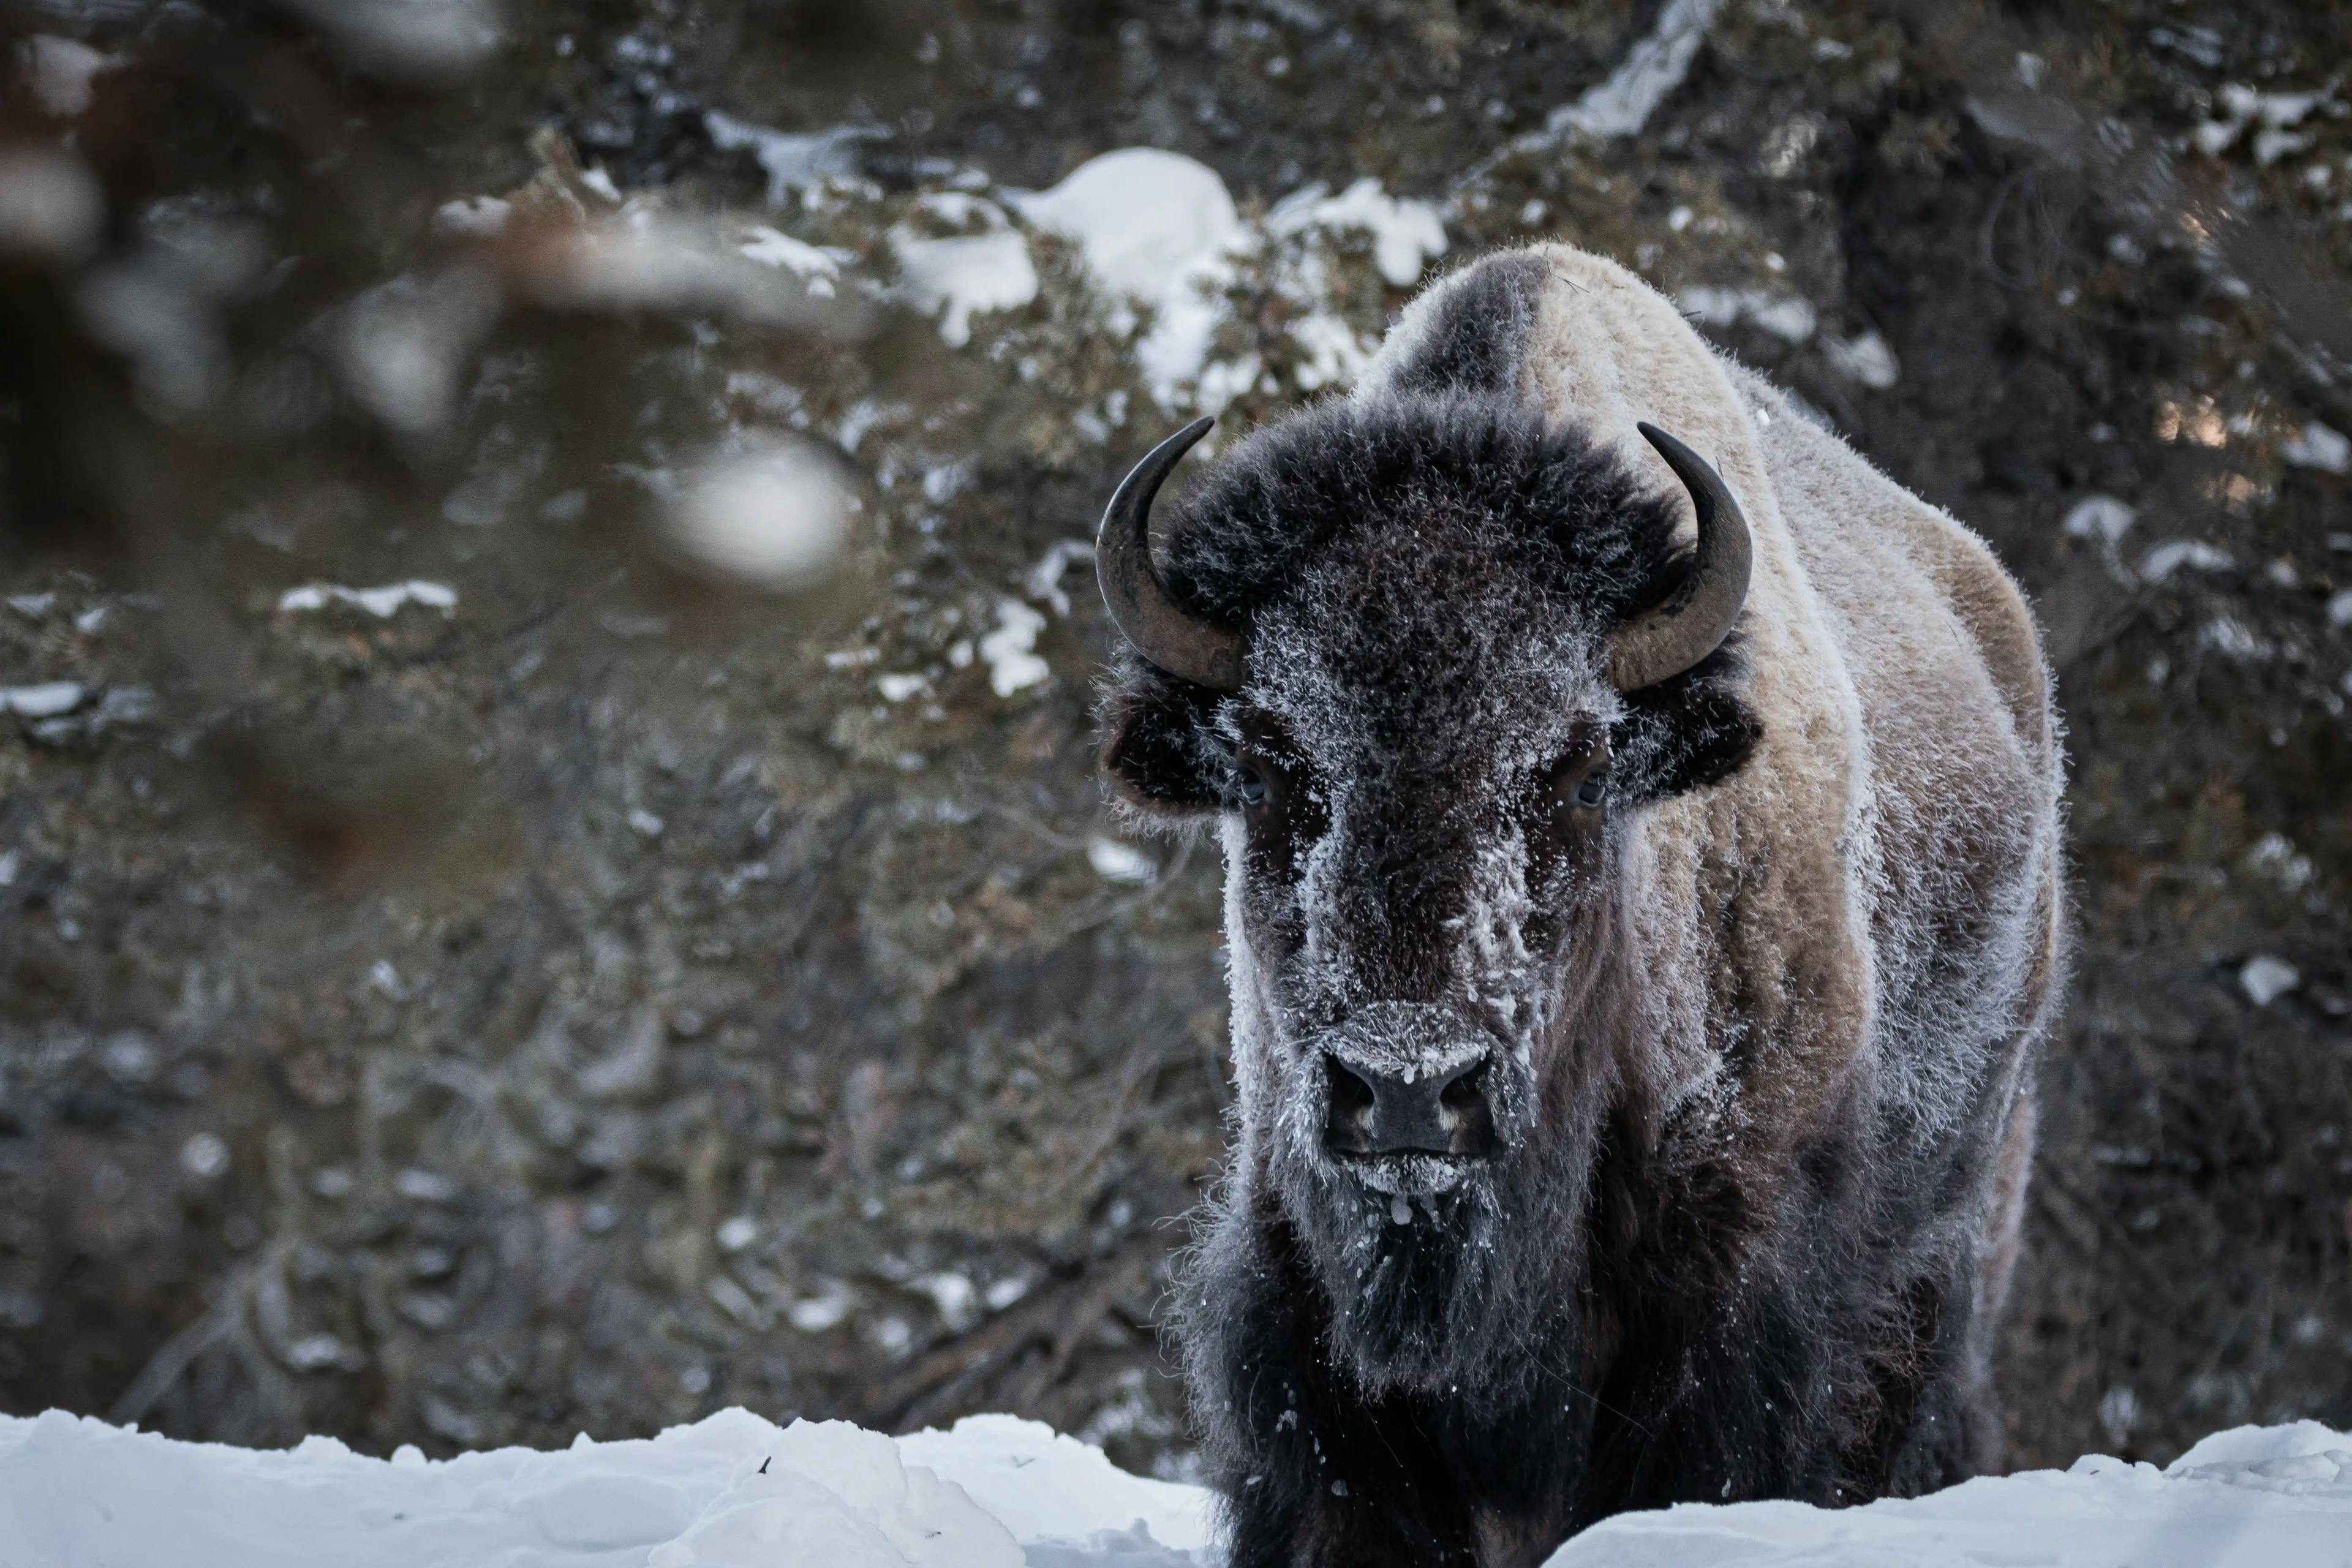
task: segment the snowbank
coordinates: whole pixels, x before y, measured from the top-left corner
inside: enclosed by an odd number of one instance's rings
[[[1034,1422],[988,1415],[897,1440],[840,1422],[775,1424],[733,1408],[647,1440],[593,1443],[583,1436],[564,1451],[500,1449],[435,1463],[404,1447],[389,1461],[361,1457],[331,1438],[313,1437],[285,1452],[182,1443],[54,1411],[35,1419],[0,1417],[0,1563],[11,1568],[1067,1568],[1112,1560],[1125,1568],[1190,1568],[1209,1562],[1210,1512],[1205,1492],[1119,1472],[1097,1450]]]
[[[317,1436],[284,1452],[181,1443],[54,1411],[33,1420],[0,1416],[0,1563],[13,1568],[1208,1568],[1221,1562],[1206,1491],[1123,1473],[1097,1449],[1032,1421],[989,1415],[897,1440],[840,1422],[776,1425],[738,1408],[645,1441],[576,1442],[566,1451],[496,1450],[431,1463],[412,1447],[378,1461]],[[2352,1436],[2305,1421],[2273,1428],[2242,1427],[2209,1438],[2166,1469],[2092,1456],[2069,1469],[1976,1480],[1929,1498],[1830,1512],[1790,1502],[1685,1507],[1611,1520],[1559,1549],[1548,1568],[1973,1568],[1985,1563],[2046,1563],[2057,1568],[2343,1568],[2352,1562]]]
[[[2240,1427],[2205,1439],[2167,1469],[2092,1455],[2065,1471],[2036,1471],[1974,1480],[1923,1499],[1832,1511],[1778,1501],[1718,1507],[1693,1505],[1610,1520],[1554,1553],[1546,1568],[1973,1568],[1990,1563],[2046,1564],[2053,1568],[2340,1568],[2352,1562],[2352,1436],[2307,1421],[2276,1428]]]

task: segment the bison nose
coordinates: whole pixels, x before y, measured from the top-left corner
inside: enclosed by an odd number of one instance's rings
[[[1344,1062],[1327,1053],[1328,1103],[1324,1144],[1333,1155],[1359,1157],[1413,1153],[1483,1159],[1496,1152],[1493,1117],[1486,1086],[1487,1062],[1483,1058],[1409,1080]]]

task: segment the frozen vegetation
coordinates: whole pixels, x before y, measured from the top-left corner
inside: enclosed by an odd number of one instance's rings
[[[842,1422],[775,1424],[735,1407],[646,1440],[593,1443],[585,1436],[553,1453],[510,1447],[429,1462],[409,1447],[381,1461],[320,1436],[283,1452],[183,1443],[53,1411],[37,1419],[0,1417],[0,1559],[13,1568],[1203,1568],[1220,1562],[1212,1497],[1201,1489],[1127,1475],[1092,1447],[1034,1422],[987,1415],[896,1439]],[[1979,1479],[1929,1498],[1834,1511],[1780,1502],[1684,1507],[1608,1521],[1557,1552],[1549,1568],[1974,1568],[1986,1563],[2063,1563],[2068,1568],[2340,1568],[2352,1538],[2352,1436],[2311,1423],[2239,1428],[2208,1438],[2167,1468],[2093,1456],[2067,1469]]]

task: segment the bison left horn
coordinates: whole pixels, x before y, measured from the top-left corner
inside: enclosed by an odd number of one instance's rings
[[[1691,497],[1696,519],[1696,542],[1690,572],[1666,598],[1612,633],[1609,640],[1609,676],[1619,691],[1631,691],[1655,685],[1692,668],[1716,650],[1731,630],[1745,602],[1750,580],[1752,549],[1750,534],[1738,503],[1716,470],[1682,441],[1644,421],[1636,427],[1676,473]]]
[[[1152,564],[1149,534],[1150,512],[1158,489],[1174,466],[1212,427],[1214,419],[1203,416],[1162,441],[1142,458],[1118,486],[1100,522],[1096,557],[1098,583],[1112,620],[1146,660],[1172,675],[1215,691],[1234,692],[1243,685],[1244,634],[1233,627],[1187,615],[1173,603]]]

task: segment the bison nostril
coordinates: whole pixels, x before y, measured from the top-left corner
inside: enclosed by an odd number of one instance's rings
[[[1327,1115],[1323,1131],[1326,1146],[1338,1154],[1364,1153],[1372,1152],[1378,1095],[1370,1082],[1333,1058],[1326,1057],[1327,1089]]]
[[[1457,1076],[1445,1085],[1441,1094],[1441,1104],[1448,1110],[1460,1114],[1479,1107],[1483,1103],[1486,1064],[1481,1062]]]
[[[1376,1104],[1375,1090],[1365,1079],[1335,1059],[1326,1058],[1329,1079],[1329,1107],[1334,1121],[1358,1121],[1368,1118]]]

